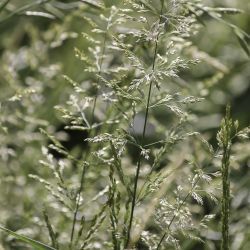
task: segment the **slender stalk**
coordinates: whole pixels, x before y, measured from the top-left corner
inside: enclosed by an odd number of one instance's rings
[[[72,229],[71,230],[70,249],[72,249],[72,245],[74,238],[74,236],[76,221],[77,214],[79,210],[81,193],[82,193],[83,189],[84,179],[87,168],[87,166],[88,165],[84,164],[82,170],[80,184],[76,197],[76,205],[73,217]],[[107,34],[108,30],[106,30],[103,42],[101,57],[100,62],[100,68],[98,73],[99,77],[102,73],[102,69],[104,56],[106,48]],[[98,93],[96,93],[94,98],[93,109],[92,107],[91,118],[91,126],[93,125],[94,121],[94,115],[96,107],[97,97],[98,99]],[[86,161],[90,154],[89,153],[90,148],[88,149],[86,153],[85,157]],[[97,87],[100,81],[100,78],[98,78],[97,83]]]
[[[0,4],[0,12],[4,9],[9,2],[11,0],[6,0]]]
[[[98,74],[100,76],[101,76],[103,63],[104,56],[106,48],[107,34],[107,29],[104,36],[104,37],[102,50],[100,62],[99,65],[100,63],[100,68]],[[95,95],[94,100],[91,116],[91,124],[93,124],[94,120],[94,115],[96,107],[96,104],[98,96],[98,89],[95,90],[97,91]],[[99,77],[97,81],[97,86],[99,85],[100,79]]]
[[[129,219],[129,223],[127,232],[127,236],[125,244],[125,248],[127,248],[130,242],[130,237],[133,220],[134,215],[134,211],[136,202],[136,198],[138,183],[141,165],[142,157],[140,153],[139,158],[137,164],[136,172],[134,182],[133,194],[131,206],[131,210]],[[146,132],[146,130],[148,119],[149,110],[151,95],[153,83],[153,82],[151,79],[149,86],[149,88],[147,98],[146,111],[143,128],[142,137],[142,141],[144,140]],[[154,72],[156,59],[158,48],[158,43],[159,39],[160,31],[159,31],[156,38],[155,45],[153,61],[152,68],[152,72]],[[162,1],[160,17],[160,19],[159,23],[161,23],[164,1]]]
[[[221,250],[229,250],[229,211],[230,195],[230,191],[229,172],[229,165],[230,153],[225,147],[223,151],[222,166],[222,186],[223,190],[222,207],[222,226],[221,224],[222,235]]]
[[[222,122],[221,129],[218,135],[219,142],[222,148],[222,174],[222,191],[221,214],[222,219],[221,220],[221,227],[222,237],[221,246],[221,250],[229,250],[229,227],[230,205],[230,182],[229,175],[230,157],[231,151],[232,129],[232,120],[230,117],[230,107],[228,106],[226,110],[226,116],[223,120]]]
[[[75,227],[76,223],[76,219],[80,204],[80,199],[81,193],[83,189],[84,180],[86,169],[87,168],[86,164],[84,164],[82,169],[80,185],[79,189],[77,193],[76,200],[76,207],[74,212],[73,219],[71,234],[70,245],[70,249],[71,249],[74,237]],[[86,155],[88,155],[87,153]]]

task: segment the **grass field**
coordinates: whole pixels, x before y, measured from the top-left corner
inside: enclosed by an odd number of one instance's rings
[[[250,250],[250,169],[250,111],[250,68],[249,59],[250,5],[247,0],[102,0],[65,1],[61,0],[0,0],[0,250],[49,249],[68,250],[103,249],[121,250],[125,249],[152,250],[180,249],[185,250]]]

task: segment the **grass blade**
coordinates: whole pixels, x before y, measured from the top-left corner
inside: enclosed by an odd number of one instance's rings
[[[245,38],[244,34],[241,33],[238,29],[234,29],[234,32],[242,48],[248,56],[249,58],[250,56],[250,51],[248,47],[248,44]]]
[[[35,16],[42,17],[50,19],[55,19],[55,16],[48,13],[37,11],[26,11],[25,14],[27,16]]]
[[[0,12],[3,10],[10,0],[7,0],[3,1],[0,5]]]
[[[40,242],[34,240],[30,238],[16,233],[0,225],[0,230],[1,230],[10,235],[11,235],[17,239],[22,241],[33,247],[35,248],[33,249],[42,250],[56,250],[56,249],[49,246]]]

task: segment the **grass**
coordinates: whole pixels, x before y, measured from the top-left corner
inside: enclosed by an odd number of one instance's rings
[[[231,206],[230,183],[238,187],[230,177],[230,171],[236,171],[247,163],[248,156],[241,156],[239,148],[247,153],[249,128],[239,129],[240,125],[232,120],[229,107],[219,129],[218,119],[213,120],[209,115],[226,105],[231,84],[222,92],[218,83],[230,77],[228,67],[208,53],[199,49],[204,41],[196,42],[198,34],[215,24],[227,26],[239,41],[239,46],[234,44],[235,53],[242,47],[241,61],[249,53],[248,44],[249,35],[223,15],[243,13],[238,9],[205,6],[202,1],[147,1],[82,1],[78,7],[58,1],[40,1],[17,7],[8,1],[4,1],[0,8],[0,22],[7,23],[22,14],[27,10],[54,16],[55,20],[46,20],[47,29],[41,33],[31,24],[25,28],[29,38],[24,37],[16,56],[5,48],[1,58],[0,81],[4,83],[1,87],[6,94],[0,95],[1,107],[0,121],[2,166],[0,186],[4,191],[1,199],[5,218],[0,229],[11,236],[3,237],[2,244],[8,249],[22,249],[22,242],[36,249],[80,250],[89,249],[184,249],[218,249],[218,241],[205,236],[208,229],[216,236],[221,230],[221,249],[247,249],[247,233],[243,233],[242,241],[237,241],[237,235],[242,235],[236,228],[235,221],[246,227],[248,223],[238,218],[234,220]],[[48,44],[57,32],[62,33],[61,42],[72,51],[74,47],[77,59],[74,63],[75,73],[65,77],[64,84],[61,77],[70,62],[62,55],[61,66],[48,65],[57,51]],[[67,41],[74,27],[80,27],[78,38],[71,42]],[[13,225],[11,221],[16,211],[26,219],[19,224],[17,219]],[[75,144],[72,131],[78,131],[83,144]],[[17,201],[19,190],[25,190],[22,203]],[[221,215],[221,227],[212,219]],[[231,58],[231,65],[237,65],[239,59]],[[48,111],[42,116],[38,111],[42,108]],[[236,230],[236,235],[230,235],[230,227]],[[61,100],[54,98],[51,92],[57,93]],[[44,53],[36,53],[37,45]],[[58,129],[61,123],[65,124],[64,130]],[[219,147],[214,143],[216,133]],[[8,194],[13,197],[12,201],[7,201]],[[215,105],[218,95],[222,100]],[[12,237],[21,240],[16,243]],[[73,145],[69,147],[65,140]],[[29,228],[34,228],[32,235]],[[221,207],[217,202],[221,199]]]
[[[140,172],[141,164],[141,153],[140,153],[138,161],[136,170],[136,174],[134,182],[134,187],[132,201],[131,207],[131,211],[128,228],[127,239],[125,244],[125,248],[127,248],[130,242],[130,237],[133,219],[134,215],[134,211],[136,202],[137,192],[138,181]],[[149,86],[148,94],[147,99],[146,111],[145,116],[143,128],[142,137],[142,141],[145,139],[146,129],[148,118],[150,102],[152,89],[153,85],[153,81],[151,79]],[[155,70],[156,56],[158,52],[158,46],[160,31],[159,31],[157,35],[155,43],[155,47],[153,59],[152,68],[152,69],[153,74]],[[164,3],[162,0],[161,7],[160,16],[159,20],[159,24],[160,24],[162,20],[162,16]]]
[[[222,165],[221,169],[222,175],[222,199],[221,206],[222,204],[221,213],[221,230],[222,236],[221,249],[224,250],[228,250],[230,245],[229,232],[230,207],[230,178],[229,180],[230,172],[230,163],[231,149],[233,133],[233,122],[230,116],[230,107],[228,106],[226,111],[226,115],[222,123],[221,128],[221,129],[218,134],[218,139],[219,143],[222,148],[223,152],[222,153]]]

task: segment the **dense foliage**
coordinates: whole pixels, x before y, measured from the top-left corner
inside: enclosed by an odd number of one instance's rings
[[[228,1],[176,0],[114,0],[94,1],[90,0],[74,1],[44,0],[31,1],[1,0],[0,5],[0,173],[0,226],[1,234],[0,249],[120,249],[220,249],[248,250],[250,246],[249,189],[250,115],[248,108],[250,104],[249,35],[249,0]]]

